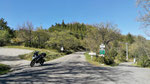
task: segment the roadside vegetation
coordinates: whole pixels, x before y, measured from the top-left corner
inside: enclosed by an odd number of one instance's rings
[[[120,64],[118,63],[120,62],[116,61],[113,63],[109,65],[105,64],[104,63],[106,62],[102,62],[102,61],[106,61],[104,57],[98,57],[98,55],[94,56],[93,57],[92,59],[91,56],[87,53],[83,54],[85,55],[87,61],[91,64],[95,66],[105,66],[103,67],[116,66]],[[101,61],[100,61],[100,60],[101,60]]]
[[[94,57],[92,62],[97,64],[102,63],[100,64],[111,65],[115,65],[121,62],[125,62],[128,61],[127,59],[126,61],[126,45],[124,44],[128,43],[129,53],[129,59],[130,60],[134,58],[138,59],[137,60],[137,64],[143,67],[150,67],[150,41],[145,39],[143,36],[135,36],[129,33],[126,35],[122,35],[119,29],[116,25],[117,24],[107,23],[103,23],[91,25],[76,22],[74,23],[68,23],[66,24],[63,20],[62,23],[57,23],[48,28],[43,28],[42,26],[38,27],[35,28],[31,22],[26,22],[26,23],[19,26],[14,30],[7,26],[7,22],[2,18],[0,20],[0,46],[15,47],[17,48],[19,45],[19,48],[30,49],[36,50],[42,52],[46,52],[47,54],[46,61],[50,60],[63,56],[63,55],[72,53],[78,51],[83,51],[87,50],[89,52],[96,52],[98,56],[99,53],[99,45],[103,43],[104,44],[106,45],[106,53],[104,58],[99,56]],[[28,54],[19,56],[23,59],[31,60],[33,53]],[[61,48],[63,47],[64,49],[62,54]]]
[[[11,69],[10,66],[2,64],[0,64],[0,75],[5,74],[11,71],[9,70]]]

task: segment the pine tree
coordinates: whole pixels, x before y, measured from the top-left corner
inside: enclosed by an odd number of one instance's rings
[[[9,34],[11,38],[14,37],[14,31],[7,25],[7,21],[3,21],[5,20],[2,18],[0,20],[0,30],[4,30],[8,31]]]
[[[126,41],[131,44],[134,42],[134,38],[133,37],[129,32],[126,37]]]

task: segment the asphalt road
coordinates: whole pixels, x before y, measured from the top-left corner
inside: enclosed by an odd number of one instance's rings
[[[46,62],[44,66],[41,66],[37,64],[36,66],[31,68],[29,65],[30,62],[26,62],[22,60],[20,61],[20,65],[15,64],[15,71],[12,72],[7,74],[3,75],[0,76],[0,84],[44,84],[150,84],[150,69],[144,68],[140,68],[131,66],[130,63],[123,63],[116,67],[98,67],[91,65],[85,61],[85,58],[83,52],[76,52],[78,53],[71,54],[49,62]],[[5,52],[4,54],[1,48],[0,49],[0,59],[5,56]],[[14,63],[19,60],[15,55],[15,61],[12,62]],[[11,53],[11,50],[8,52]],[[16,50],[14,49],[13,49],[14,51]],[[18,56],[17,52],[16,53]]]

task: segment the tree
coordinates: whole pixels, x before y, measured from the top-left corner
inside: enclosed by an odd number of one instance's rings
[[[5,30],[10,31],[10,27],[7,26],[7,22],[3,20],[5,19],[1,18],[0,21],[0,30]]]
[[[22,24],[24,25],[18,27],[19,29],[17,35],[17,37],[21,39],[23,43],[24,42],[25,42],[25,46],[27,46],[31,47],[31,43],[33,42],[31,42],[33,38],[33,33],[32,35],[33,31],[33,27],[32,23],[28,22],[26,24]]]
[[[85,36],[83,44],[82,43],[83,46],[91,51],[98,52],[100,43],[101,41],[101,36],[99,36],[98,29],[92,26],[87,26],[91,28],[88,28],[86,36]]]
[[[64,31],[59,32],[57,31],[52,32],[54,33],[50,33],[50,37],[48,41],[46,43],[47,47],[50,47],[56,49],[60,51],[60,48],[63,47],[64,47],[65,51],[70,50],[77,50],[78,47],[80,43],[74,36],[69,34],[71,32],[67,31],[64,32]]]
[[[140,9],[140,15],[138,19],[138,22],[139,20],[142,24],[142,29],[143,27],[146,31],[145,32],[149,37],[150,35],[150,31],[149,33],[150,27],[149,29],[150,23],[150,0],[137,0],[137,6],[140,7],[141,11]]]
[[[10,40],[8,31],[4,30],[0,30],[0,46],[2,46],[7,45],[5,44],[9,42],[9,40]]]
[[[145,67],[150,66],[150,52],[149,54],[150,50],[149,41],[147,41],[144,37],[140,36],[138,36],[138,38],[137,36],[135,40],[137,40],[132,44],[131,45],[129,48],[129,53],[130,51],[131,56],[137,59],[137,62],[140,66]]]
[[[108,46],[109,43],[115,41],[115,40],[119,40],[120,35],[120,31],[119,28],[118,30],[116,26],[111,24],[112,23],[102,23],[100,24],[94,25],[94,28],[95,26],[98,30],[99,35],[101,38],[101,42],[106,45]]]
[[[133,37],[129,32],[126,37],[126,41],[131,44],[134,42],[134,38]]]
[[[45,48],[45,42],[49,40],[49,32],[45,30],[41,27],[37,27],[36,31],[33,32],[32,35],[33,33],[33,38],[31,42],[32,42],[32,46],[31,44],[32,47],[41,48]]]
[[[3,21],[5,20],[2,18],[0,20],[0,30],[4,30],[8,31],[9,35],[10,34],[8,38],[10,38],[14,37],[14,31],[7,25],[7,21]]]
[[[83,24],[77,23],[79,22],[65,24],[63,20],[61,24],[57,23],[49,28],[48,30],[50,31],[48,32],[59,31],[59,32],[69,30],[71,33],[73,35],[78,39],[84,40],[82,39],[84,38],[86,33],[85,33],[87,28],[85,24],[81,23]]]

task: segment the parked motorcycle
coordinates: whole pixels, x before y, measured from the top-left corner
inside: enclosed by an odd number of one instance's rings
[[[38,51],[36,51],[33,56],[32,58],[32,62],[31,60],[30,66],[32,67],[36,64],[34,63],[41,63],[39,64],[43,65],[45,61],[44,57],[45,59],[46,53],[41,53],[40,55]]]

